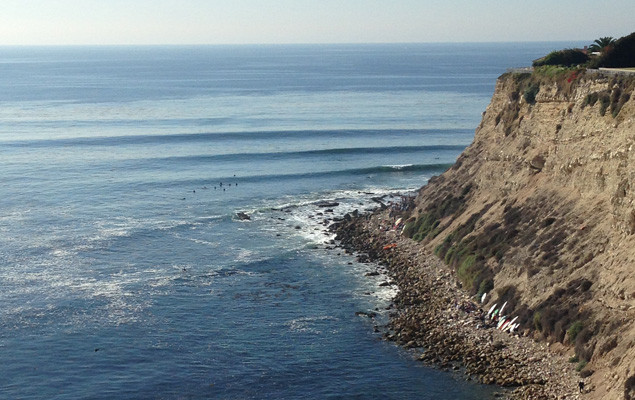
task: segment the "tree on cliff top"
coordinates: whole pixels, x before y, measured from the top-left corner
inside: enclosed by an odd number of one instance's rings
[[[549,65],[568,67],[585,64],[586,67],[593,68],[603,67],[616,68],[635,67],[635,32],[616,40],[611,37],[603,37],[595,40],[589,49],[595,51],[599,49],[602,53],[599,57],[589,59],[588,55],[584,51],[577,49],[567,49],[554,51],[539,59],[533,61],[533,67]]]
[[[634,32],[615,41],[612,46],[608,47],[603,55],[592,63],[592,67],[610,67],[614,68],[635,67],[635,32]]]
[[[616,39],[612,37],[608,36],[610,37],[602,37],[594,41],[593,44],[589,45],[588,49],[593,52],[603,52],[606,50],[608,50],[609,46],[613,45],[615,43]]]

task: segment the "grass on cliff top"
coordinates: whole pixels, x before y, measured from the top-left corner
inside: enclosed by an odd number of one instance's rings
[[[497,118],[496,125],[502,120],[505,124],[505,131],[507,136],[520,114],[519,113],[520,106],[515,102],[521,93],[526,103],[532,105],[536,103],[536,97],[543,85],[556,85],[558,94],[568,98],[573,94],[578,81],[585,76],[586,69],[578,67],[568,67],[556,65],[546,65],[535,67],[533,73],[521,72],[512,72],[505,75],[511,78],[515,86],[510,97],[510,102]],[[619,75],[609,78],[607,89],[596,92],[589,93],[583,101],[582,108],[589,106],[593,107],[596,103],[600,103],[599,114],[604,117],[608,110],[613,118],[617,118],[623,105],[628,102],[635,87],[635,75]],[[635,66],[629,69],[635,71]]]
[[[543,66],[535,67],[533,74],[535,77],[546,78],[561,78],[575,72],[579,72],[583,70],[576,66],[571,67],[567,67],[558,65],[545,65]]]

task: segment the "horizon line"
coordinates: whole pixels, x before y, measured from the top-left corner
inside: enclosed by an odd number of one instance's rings
[[[575,42],[582,42],[587,41],[591,44],[592,40],[578,39],[565,40],[561,39],[559,40],[545,40],[491,41],[427,41],[379,42],[255,42],[233,43],[114,43],[110,44],[106,43],[84,43],[32,44],[0,44],[0,47],[189,47],[222,46],[322,46],[341,45],[345,46],[356,45],[403,45],[426,44],[478,44],[533,43],[552,43]]]

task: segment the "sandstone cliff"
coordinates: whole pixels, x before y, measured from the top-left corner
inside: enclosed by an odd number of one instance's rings
[[[523,333],[552,343],[576,363],[593,390],[587,398],[635,398],[635,92],[635,75],[613,75],[576,71],[549,77],[545,74],[509,73],[499,78],[493,97],[476,132],[473,144],[466,149],[453,167],[421,189],[417,197],[415,210],[408,217],[404,233],[426,246],[453,267],[464,288],[474,294],[487,293],[487,308],[495,303],[509,302],[504,314],[518,316]]]

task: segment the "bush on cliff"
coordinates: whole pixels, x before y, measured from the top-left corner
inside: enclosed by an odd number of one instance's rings
[[[487,259],[492,257],[503,249],[495,239],[492,243],[490,238],[500,238],[496,234],[489,236],[490,232],[476,235],[472,234],[479,219],[488,211],[492,204],[488,204],[480,211],[471,215],[469,219],[450,234],[445,239],[435,250],[436,254],[457,271],[458,278],[465,289],[473,294],[481,294],[491,290],[493,286],[493,273],[487,265]]]
[[[604,116],[610,104],[610,93],[606,93],[602,92],[599,98],[600,104],[600,116]]]
[[[526,102],[530,104],[535,104],[536,100],[536,96],[540,89],[540,85],[537,83],[532,83],[524,92],[523,97]]]
[[[576,335],[575,346],[575,353],[583,360],[590,361],[594,353],[597,342],[597,340],[591,340],[595,334],[595,330],[590,327],[585,327]]]
[[[589,93],[585,98],[582,107],[590,106],[593,107],[598,101],[600,104],[599,112],[601,116],[605,115],[607,110],[610,110],[611,114],[614,118],[619,114],[624,104],[625,104],[630,100],[631,94],[635,88],[635,80],[631,77],[622,77],[618,76],[613,78],[609,83],[609,86],[613,89]]]
[[[533,325],[535,330],[538,331],[542,331],[542,316],[540,311],[538,311],[533,314]]]
[[[583,51],[576,49],[563,49],[565,50],[554,51],[539,59],[533,61],[533,66],[536,67],[548,65],[553,65],[566,66],[566,67],[583,64],[589,60],[589,56]]]
[[[576,321],[571,325],[567,331],[567,333],[569,337],[570,342],[575,342],[577,336],[583,328],[583,325],[581,321]]]
[[[466,198],[472,188],[469,184],[462,188],[459,196],[448,195],[440,199],[427,209],[425,213],[420,213],[417,217],[409,219],[406,224],[403,231],[404,236],[417,241],[422,241],[428,238],[434,238],[442,231],[442,227],[439,227],[441,219],[458,212],[464,206]]]
[[[433,237],[437,235],[435,235],[435,230],[438,226],[440,222],[434,215],[430,213],[425,214],[421,215],[414,222],[410,222],[404,229],[404,234],[412,239],[417,241],[421,241],[425,239],[429,236]]]
[[[587,346],[589,340],[594,333],[593,327],[585,327],[581,321],[588,321],[588,312],[580,309],[579,305],[590,298],[591,294],[590,289],[593,283],[584,279],[574,279],[569,282],[565,288],[558,288],[544,301],[535,308],[534,319],[534,328],[541,331],[544,338],[551,338],[562,343],[567,333],[571,343],[575,343],[579,351],[576,353],[580,358],[589,360],[593,353],[595,345]]]
[[[488,277],[488,278],[482,280],[479,285],[479,289],[477,295],[477,296],[481,296],[485,293],[487,293],[491,291],[494,287],[494,282],[492,277]]]

